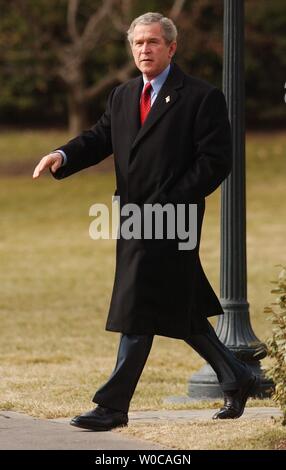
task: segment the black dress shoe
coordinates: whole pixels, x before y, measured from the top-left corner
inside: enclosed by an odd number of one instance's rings
[[[120,427],[127,426],[128,420],[128,414],[125,412],[108,408],[103,407],[99,405],[96,408],[79,416],[75,416],[70,422],[71,425],[81,428],[85,429],[89,429],[95,431],[108,431],[116,427]]]
[[[238,418],[243,414],[246,403],[250,395],[254,392],[257,387],[258,383],[258,379],[255,375],[251,375],[251,376],[241,388],[231,393],[229,392],[224,392],[224,405],[219,411],[214,414],[213,419],[234,419]]]

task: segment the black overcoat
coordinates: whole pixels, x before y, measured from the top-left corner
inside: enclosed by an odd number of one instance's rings
[[[98,163],[108,156],[114,154],[117,187],[116,194],[120,196],[121,207],[127,203],[135,203],[141,207],[146,203],[198,204],[198,241],[194,250],[178,250],[178,240],[159,239],[151,240],[118,238],[117,242],[115,278],[106,329],[127,334],[154,334],[185,339],[192,333],[204,332],[206,328],[207,317],[224,313],[220,303],[205,275],[199,259],[199,244],[206,196],[213,192],[230,173],[232,164],[231,137],[230,127],[224,95],[219,89],[204,81],[187,75],[175,64],[171,64],[170,72],[155,101],[143,126],[139,122],[139,100],[143,85],[142,75],[113,89],[109,96],[105,112],[94,126],[60,148],[67,154],[67,164],[53,175],[59,180],[85,168]]]

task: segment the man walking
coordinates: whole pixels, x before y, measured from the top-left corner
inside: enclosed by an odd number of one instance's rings
[[[108,381],[98,389],[93,399],[98,406],[92,410],[72,419],[71,424],[82,428],[101,431],[127,425],[130,402],[150,351],[154,335],[161,335],[181,339],[194,348],[213,368],[217,375],[225,398],[223,407],[214,415],[214,419],[237,418],[242,415],[247,400],[256,385],[256,379],[245,364],[237,359],[218,339],[207,317],[223,314],[222,308],[202,269],[199,256],[200,235],[205,207],[205,197],[212,193],[230,173],[232,164],[231,134],[224,94],[209,83],[187,75],[172,61],[176,48],[177,31],[173,22],[159,13],[146,13],[133,21],[128,31],[128,35],[135,63],[142,75],[113,89],[109,96],[105,112],[95,125],[41,160],[34,172],[34,179],[49,168],[55,178],[61,179],[99,162],[114,153],[117,187],[116,191],[122,205],[133,203],[143,207],[147,204],[171,204],[175,207],[184,204],[186,215],[190,204],[197,204],[197,246],[191,250],[178,250],[177,239],[129,239],[119,238],[117,242],[115,279],[106,326],[107,330],[121,333],[116,365]],[[121,215],[120,225],[125,221]]]

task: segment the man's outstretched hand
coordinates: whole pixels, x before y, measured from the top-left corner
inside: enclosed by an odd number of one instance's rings
[[[33,177],[35,179],[39,177],[46,169],[51,168],[52,173],[55,173],[58,168],[62,165],[62,155],[58,152],[53,152],[43,157],[35,168],[34,170]]]

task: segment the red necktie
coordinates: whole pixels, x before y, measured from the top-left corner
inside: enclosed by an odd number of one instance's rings
[[[147,82],[144,87],[144,88],[143,92],[141,96],[140,107],[140,112],[141,124],[143,124],[151,108],[151,94],[152,86],[150,82]]]

